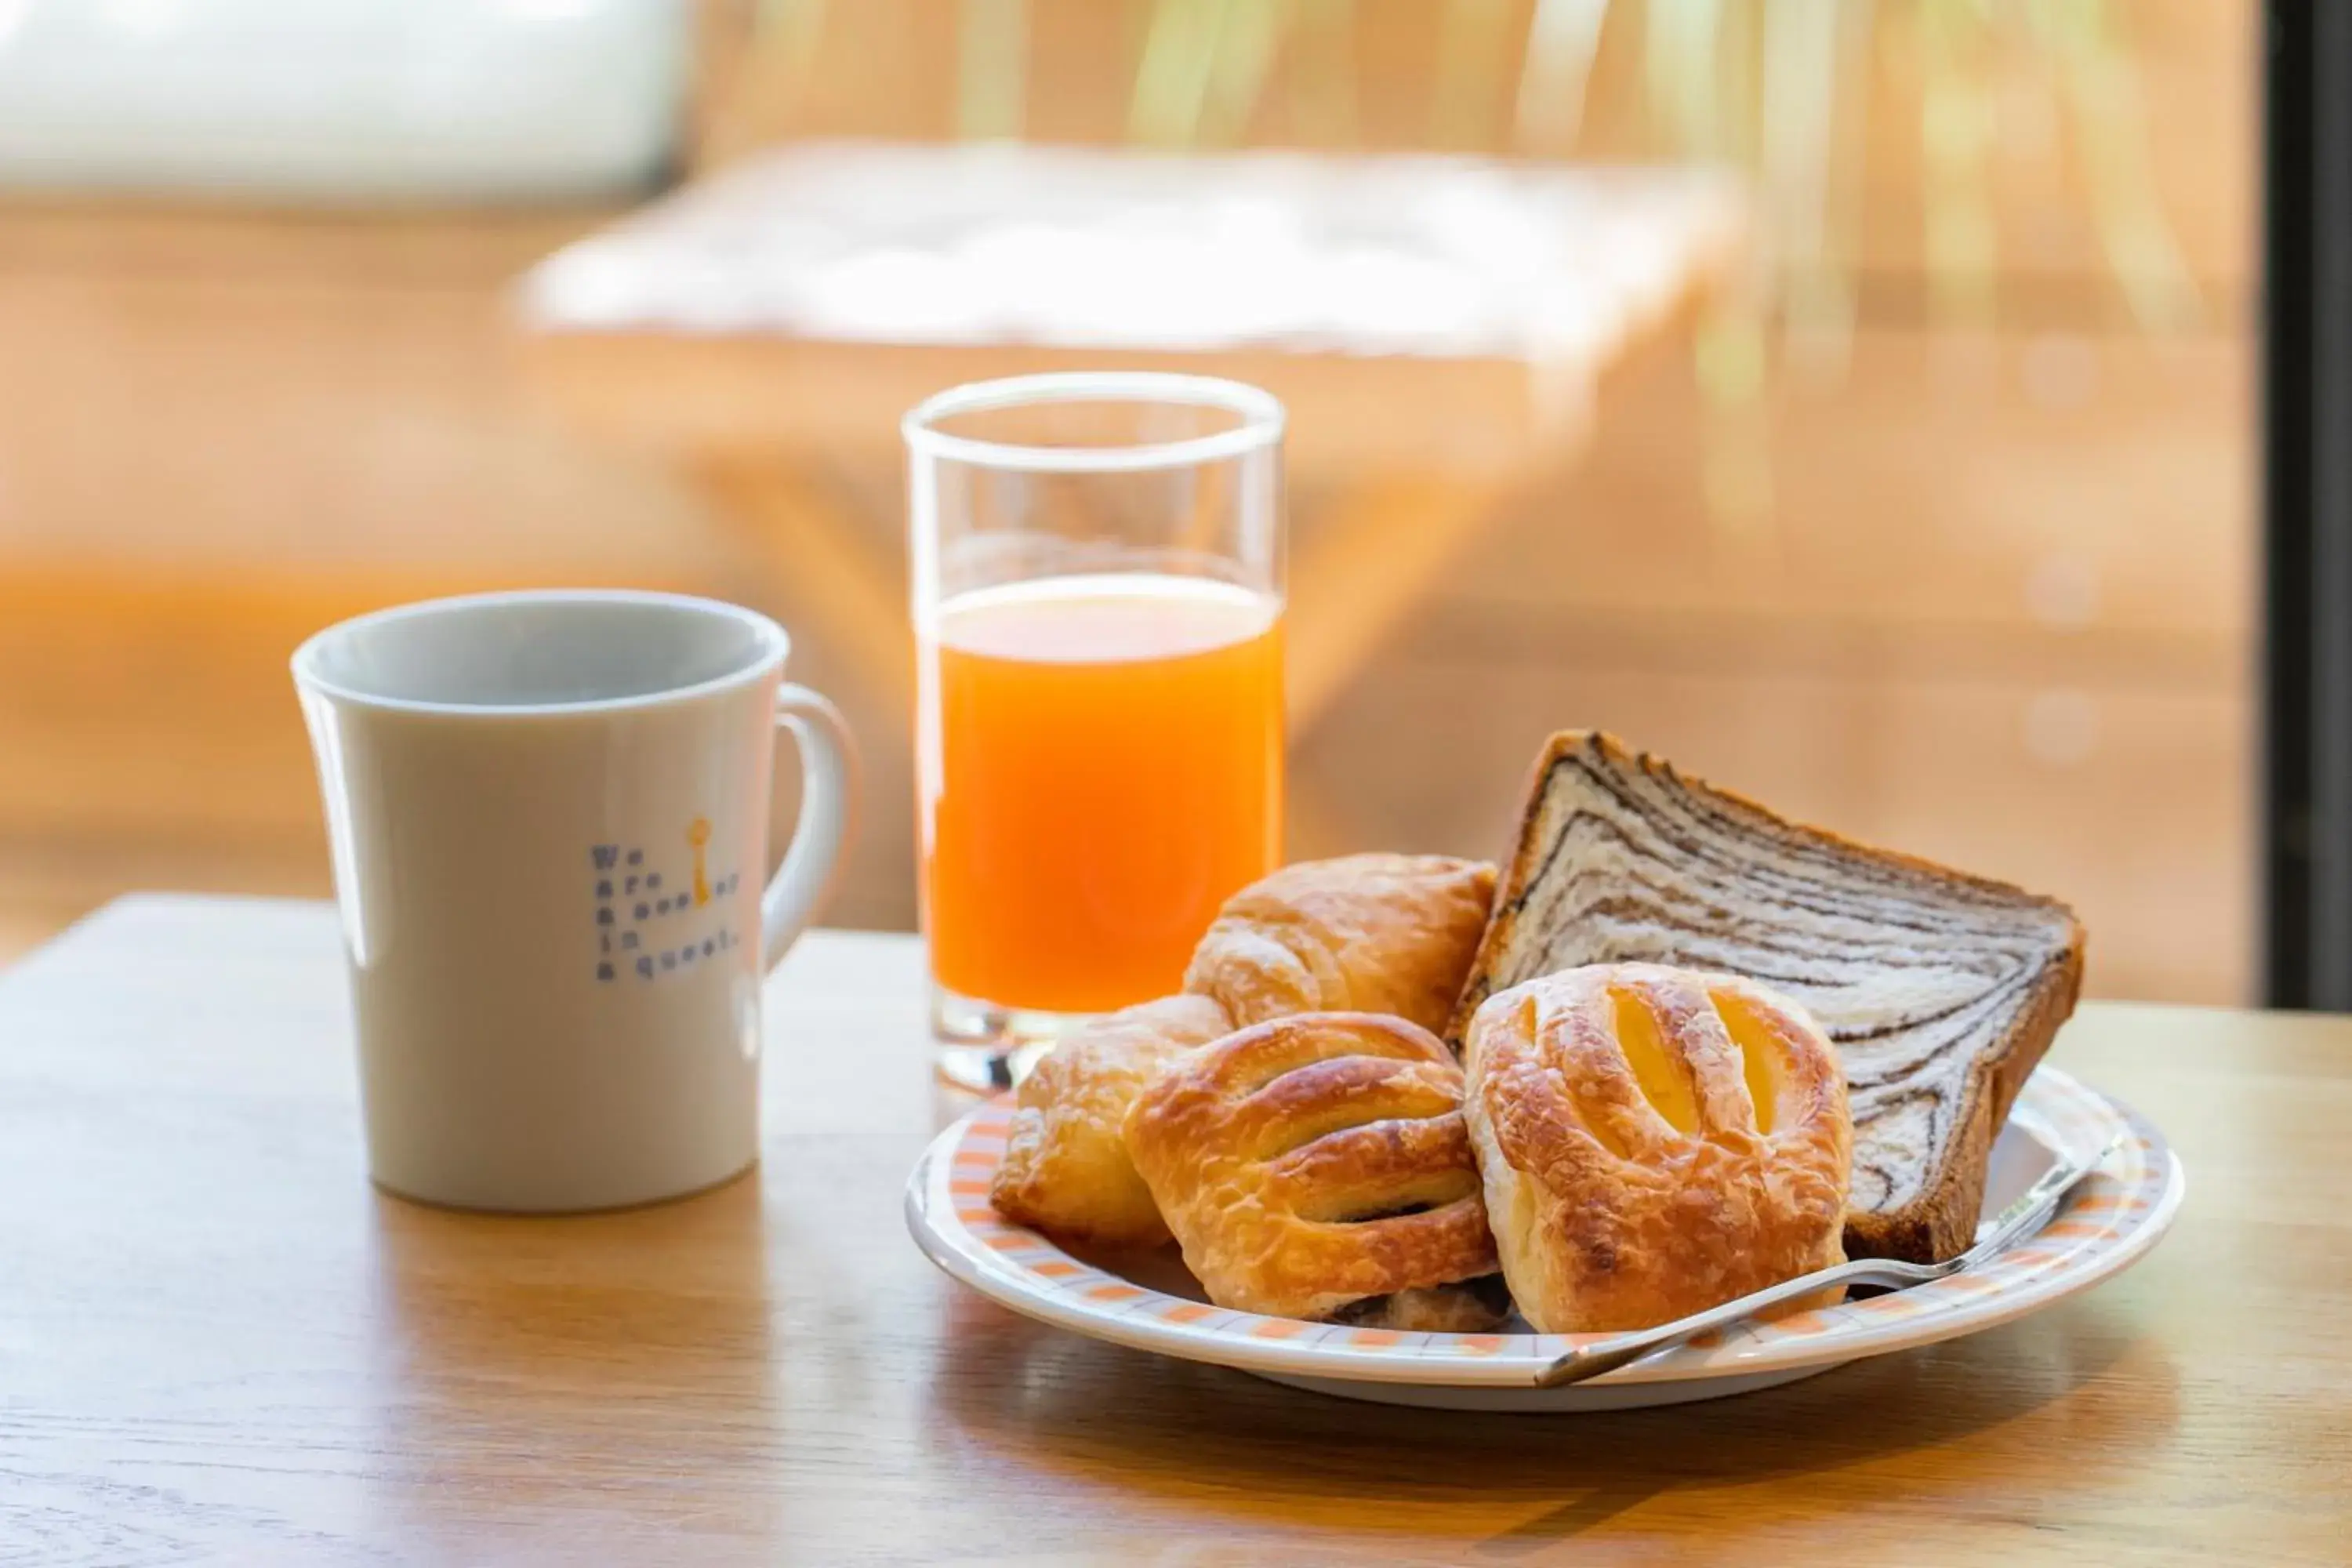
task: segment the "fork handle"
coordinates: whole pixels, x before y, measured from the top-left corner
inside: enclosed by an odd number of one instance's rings
[[[1537,1378],[1536,1387],[1559,1387],[1598,1377],[1657,1352],[1677,1347],[1703,1334],[1746,1321],[1774,1307],[1832,1287],[1853,1284],[1884,1282],[1897,1266],[1880,1259],[1859,1259],[1816,1270],[1653,1330],[1613,1337],[1603,1344],[1570,1351],[1555,1359]]]

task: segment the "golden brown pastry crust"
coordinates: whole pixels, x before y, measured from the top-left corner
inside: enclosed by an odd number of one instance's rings
[[[1470,1024],[1465,1117],[1477,1149],[1498,1253],[1519,1310],[1540,1332],[1607,1331],[1655,1326],[1843,1259],[1841,1237],[1853,1134],[1835,1050],[1802,1008],[1752,981],[1643,964],[1592,965],[1534,980],[1491,996]]]
[[[1166,1070],[1138,1100],[1126,1122],[1129,1148],[1195,1276],[1218,1305],[1276,1316],[1319,1319],[1371,1298],[1391,1298],[1378,1312],[1350,1318],[1393,1327],[1406,1319],[1454,1327],[1488,1327],[1500,1314],[1470,1310],[1467,1294],[1414,1295],[1492,1275],[1497,1267],[1461,1108],[1462,1073],[1445,1046],[1428,1031],[1398,1017],[1316,1012],[1246,1027]]]
[[[1170,1236],[1119,1136],[1122,1121],[1137,1096],[1169,1062],[1240,1026],[1291,1013],[1349,1008],[1396,1013],[1431,1027],[1445,1020],[1485,924],[1495,876],[1492,866],[1445,858],[1371,854],[1286,867],[1234,895],[1197,949],[1182,994],[1109,1015],[1056,1048],[1024,1080],[1003,1160],[992,1184],[992,1204],[1008,1218],[1075,1240],[1118,1247],[1157,1246]],[[1399,1319],[1455,1311],[1453,1303],[1401,1300],[1388,1309]]]
[[[1184,980],[1186,991],[1216,998],[1241,1027],[1281,1016],[1313,1011],[1355,1011],[1400,1016],[1431,1031],[1445,1026],[1486,924],[1496,873],[1490,864],[1443,857],[1374,853],[1290,865],[1247,887],[1227,901],[1196,951]]]
[[[1136,1096],[1171,1062],[1229,1033],[1232,1026],[1222,1007],[1204,996],[1175,996],[1140,1005],[1097,1019],[1041,1059],[1021,1084],[1005,1151],[991,1184],[991,1203],[1006,1218],[1069,1238],[1110,1248],[1162,1245],[1170,1233],[1128,1153],[1121,1129]]]

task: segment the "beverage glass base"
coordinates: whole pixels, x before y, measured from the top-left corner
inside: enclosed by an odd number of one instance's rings
[[[963,996],[934,984],[931,989],[931,1033],[940,1045],[935,1068],[942,1080],[975,1093],[993,1094],[1012,1089],[1061,1039],[1091,1021],[1097,1015],[1056,1013],[1013,1008]]]

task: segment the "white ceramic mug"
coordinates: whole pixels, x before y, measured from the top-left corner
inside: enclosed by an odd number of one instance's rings
[[[648,593],[551,591],[483,595],[407,605],[343,622],[304,643],[292,663],[321,779],[350,963],[371,1174],[385,1189],[438,1204],[510,1211],[582,1210],[654,1201],[720,1183],[756,1160],[761,983],[822,902],[847,834],[855,748],[838,712],[817,693],[782,682],[790,640],[767,616],[716,601]],[[779,873],[764,889],[775,729],[797,737],[805,777],[798,826]]]

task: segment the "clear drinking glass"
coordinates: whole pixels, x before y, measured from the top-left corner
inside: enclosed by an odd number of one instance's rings
[[[1280,403],[1258,388],[1210,378],[1137,373],[1043,374],[966,385],[935,396],[908,414],[913,607],[919,651],[916,752],[922,903],[943,1075],[973,1088],[1005,1087],[1059,1035],[1088,1016],[1175,992],[1191,951],[1224,898],[1279,864],[1284,773],[1281,644],[1284,556]]]

